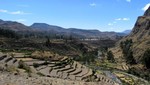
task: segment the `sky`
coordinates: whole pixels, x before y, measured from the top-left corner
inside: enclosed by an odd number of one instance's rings
[[[138,16],[142,16],[143,15],[145,10],[150,6],[150,0],[0,0],[0,19],[8,21],[8,20],[12,21],[16,21],[24,24],[28,26],[29,26],[36,22],[37,23],[47,23],[47,24],[60,26],[66,28],[70,28],[89,29],[96,29],[100,31],[113,31],[120,32],[125,30],[132,29],[136,21]]]

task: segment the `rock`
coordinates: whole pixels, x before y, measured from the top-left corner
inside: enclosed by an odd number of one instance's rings
[[[150,7],[149,7],[144,14],[144,16],[150,16]]]

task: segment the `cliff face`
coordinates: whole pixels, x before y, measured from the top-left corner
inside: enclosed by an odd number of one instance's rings
[[[150,16],[140,16],[139,18],[138,16],[137,22],[136,22],[134,27],[130,35],[127,36],[127,38],[132,38],[135,42],[140,41],[144,39],[149,37],[150,33]]]
[[[143,16],[138,17],[138,18],[133,29],[131,33],[128,37],[130,37],[134,39],[135,41],[142,40],[144,38],[148,38],[150,34],[150,6],[146,11]]]
[[[133,44],[132,51],[133,49],[133,54],[137,62],[140,63],[140,62],[145,51],[150,48],[150,6],[146,11],[143,16],[138,17],[138,18],[132,31],[125,39],[132,39],[134,43]]]
[[[150,7],[149,7],[144,14],[144,16],[150,16]]]
[[[146,11],[143,16],[139,16],[136,22],[134,27],[133,28],[131,33],[120,41],[120,42],[123,41],[127,40],[132,39],[133,43],[132,47],[133,55],[137,63],[141,63],[141,60],[145,51],[148,49],[150,49],[150,6]],[[121,58],[122,55],[123,57],[122,52],[122,51],[119,45],[119,42],[117,46],[117,47],[111,49],[114,54],[117,58]]]

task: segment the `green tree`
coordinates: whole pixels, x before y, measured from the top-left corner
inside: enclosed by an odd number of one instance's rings
[[[12,38],[19,39],[20,37],[20,35],[14,31],[8,29],[2,28],[0,28],[0,36],[3,37]]]
[[[109,61],[114,63],[115,61],[113,53],[110,51],[108,51],[107,54],[107,60],[109,60]]]
[[[132,47],[133,42],[131,38],[130,40],[123,41],[120,43],[120,47],[122,50],[123,55],[125,58],[127,63],[130,64],[136,64],[136,62],[133,56]]]
[[[45,43],[46,46],[49,47],[51,46],[51,43],[49,38],[48,37]]]
[[[143,63],[149,70],[150,68],[150,49],[147,49],[144,54],[143,57]]]

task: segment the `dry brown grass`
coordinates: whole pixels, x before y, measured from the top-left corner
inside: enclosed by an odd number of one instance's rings
[[[53,60],[59,60],[63,58],[64,57],[60,56],[57,54],[47,51],[36,51],[32,53],[31,56],[31,57],[39,59],[46,59],[47,58]]]

